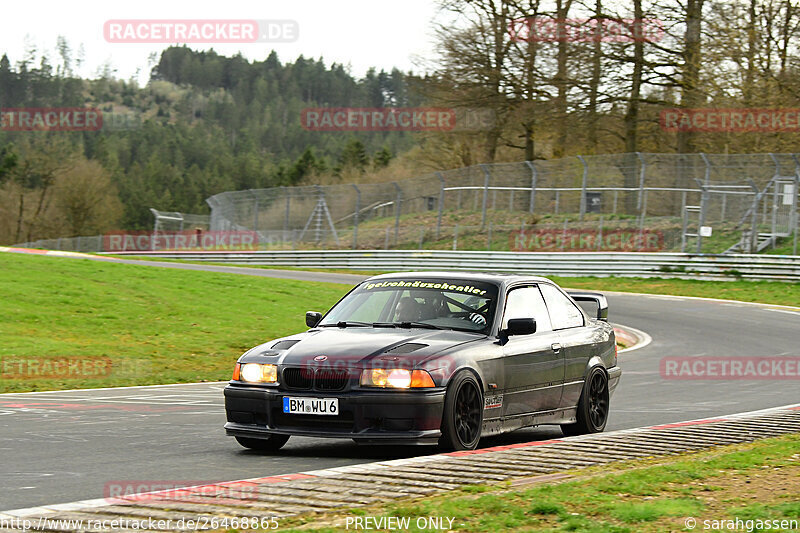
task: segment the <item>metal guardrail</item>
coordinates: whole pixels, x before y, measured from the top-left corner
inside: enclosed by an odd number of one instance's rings
[[[251,252],[195,251],[127,252],[116,255],[138,256],[208,262],[286,267],[348,269],[367,271],[444,270],[508,272],[555,276],[603,276],[696,278],[800,281],[800,256],[730,255],[698,255],[675,253],[628,253],[576,252],[547,253],[537,252],[448,251],[436,250],[419,251],[399,250],[335,250],[313,251],[255,251]]]

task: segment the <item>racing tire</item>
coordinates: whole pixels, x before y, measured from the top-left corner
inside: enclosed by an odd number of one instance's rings
[[[608,377],[603,367],[597,366],[591,369],[586,377],[577,408],[576,423],[570,424],[564,424],[560,426],[564,436],[572,436],[602,432],[605,428],[608,419],[610,398],[608,383]]]
[[[481,435],[483,412],[483,395],[477,380],[470,371],[462,371],[453,378],[447,388],[445,399],[441,428],[442,435],[439,441],[440,448],[450,451],[472,450],[477,448]]]
[[[288,441],[290,437],[289,435],[272,434],[267,438],[252,438],[235,436],[236,441],[242,446],[249,449],[258,451],[271,452],[277,451]]]

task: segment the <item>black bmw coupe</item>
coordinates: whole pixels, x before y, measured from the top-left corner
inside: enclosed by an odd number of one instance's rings
[[[244,447],[266,451],[279,449],[292,435],[349,438],[361,443],[406,444],[438,444],[449,450],[474,450],[481,438],[529,426],[558,424],[566,435],[602,432],[608,419],[610,397],[620,379],[613,328],[607,323],[608,307],[603,294],[565,291],[544,277],[444,272],[411,272],[374,276],[357,285],[324,315],[315,311],[306,313],[308,331],[257,345],[239,358],[229,385],[225,389],[226,431]],[[575,302],[585,302],[594,310],[590,315]]]

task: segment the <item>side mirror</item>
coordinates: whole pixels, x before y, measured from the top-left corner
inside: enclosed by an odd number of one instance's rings
[[[309,328],[313,328],[318,325],[322,318],[322,314],[319,312],[307,311],[305,317],[306,324]]]
[[[536,332],[536,321],[532,318],[516,318],[508,320],[507,328],[501,332],[504,336],[521,335],[528,335]]]
[[[608,303],[606,298],[603,294],[588,292],[581,292],[567,291],[570,297],[577,302],[589,302],[597,305],[596,319],[607,322],[608,320]]]

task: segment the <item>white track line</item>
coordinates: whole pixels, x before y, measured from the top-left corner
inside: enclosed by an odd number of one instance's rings
[[[171,384],[136,386],[108,387],[102,388],[71,389],[46,391],[25,392],[15,393],[4,393],[0,394],[0,399],[4,396],[55,394],[67,392],[85,392],[109,390],[122,390],[131,389],[154,388],[162,388],[199,385],[210,385],[227,384],[229,381],[220,381],[216,382],[177,383]]]
[[[650,293],[624,292],[599,290],[594,292],[600,292],[604,294],[625,295],[631,295],[656,298],[660,298],[674,300],[696,300],[720,303],[743,305],[756,306],[775,310],[782,309],[793,311],[800,311],[800,307],[766,303],[712,298],[691,296],[666,295]],[[580,289],[568,289],[571,290],[582,290]]]

